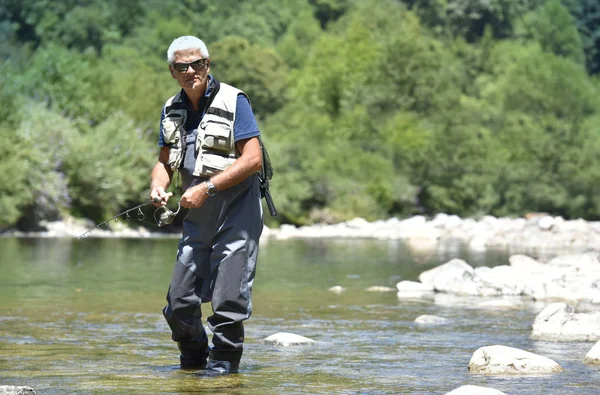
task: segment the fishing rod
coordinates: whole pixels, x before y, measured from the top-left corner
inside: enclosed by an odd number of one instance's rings
[[[160,197],[155,197],[155,198],[124,211],[94,226],[76,238],[79,240],[89,233],[97,229],[100,229],[111,221],[118,222],[118,218],[125,215],[127,220],[132,219],[129,213],[137,210],[137,220],[144,222],[146,216],[141,209],[147,205],[160,202]],[[181,211],[181,206],[178,202],[178,208],[175,212],[171,211],[168,207],[164,206],[157,208],[154,213],[154,219],[159,227],[172,223],[175,217]],[[165,211],[156,216],[161,209]]]

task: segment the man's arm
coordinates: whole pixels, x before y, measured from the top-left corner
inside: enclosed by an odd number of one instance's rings
[[[227,169],[211,178],[211,182],[214,184],[217,191],[221,191],[238,184],[260,170],[262,166],[262,154],[258,137],[253,137],[248,139],[239,140],[236,144],[241,156]],[[206,184],[202,183],[188,189],[182,196],[181,201],[181,206],[188,208],[197,208],[201,206],[208,197]]]
[[[169,154],[169,146],[161,147],[158,160],[153,169],[151,175],[151,193],[150,195],[151,199],[159,198],[160,202],[153,204],[158,207],[166,205],[169,197],[172,196],[172,192],[166,193],[165,191],[169,186],[172,178],[173,172],[168,164]]]

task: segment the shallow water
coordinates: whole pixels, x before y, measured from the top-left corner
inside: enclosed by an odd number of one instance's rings
[[[365,291],[371,285],[393,286],[402,279],[415,280],[421,272],[459,256],[474,266],[507,264],[508,251],[473,252],[457,244],[442,245],[433,251],[417,251],[400,242],[361,240],[271,240],[262,245],[254,292],[254,314],[246,324],[246,345],[240,374],[203,380],[178,369],[178,352],[161,314],[178,240],[58,239],[0,238],[0,385],[29,385],[40,394],[217,394],[443,394],[464,384],[494,387],[508,394],[600,394],[600,369],[581,363],[593,343],[578,342],[556,343],[529,340],[532,321],[543,305],[526,302],[518,309],[482,309],[475,306],[484,299],[457,299],[440,296],[430,300],[399,300],[395,292],[373,293]],[[469,374],[466,366],[476,348],[496,344],[518,347],[553,359],[563,366],[566,372],[537,376],[489,376]],[[319,341],[315,346],[280,348],[263,343],[262,339],[277,332],[293,332]],[[424,313],[450,318],[448,325],[418,326],[413,320]],[[339,296],[326,290],[333,285],[342,285],[347,290]]]

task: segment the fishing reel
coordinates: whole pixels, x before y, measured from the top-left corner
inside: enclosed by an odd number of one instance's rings
[[[180,203],[178,203],[178,207],[176,211],[171,210],[166,206],[162,206],[156,209],[154,213],[154,218],[156,222],[159,227],[165,226],[171,224],[181,209]]]

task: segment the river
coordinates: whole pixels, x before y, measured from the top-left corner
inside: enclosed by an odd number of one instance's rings
[[[254,314],[246,323],[245,352],[239,374],[205,380],[178,368],[178,352],[161,314],[173,264],[177,239],[60,239],[0,237],[0,385],[27,385],[42,394],[443,394],[467,383],[495,388],[509,394],[600,394],[600,371],[581,362],[593,344],[584,342],[555,343],[529,340],[532,322],[541,305],[526,301],[521,309],[484,309],[475,307],[482,300],[466,299],[459,304],[447,302],[443,297],[426,300],[400,300],[394,292],[377,293],[365,291],[371,285],[394,287],[399,280],[416,280],[421,272],[454,258],[462,258],[474,266],[507,264],[508,251],[472,251],[459,244],[448,244],[432,250],[412,250],[401,241],[356,240],[271,240],[261,245],[253,298]],[[490,376],[470,374],[466,368],[476,348],[496,344],[516,347],[554,359],[565,368],[565,372],[538,376]],[[282,348],[267,344],[262,339],[277,332],[290,332],[317,340],[317,345]],[[424,313],[449,318],[446,325],[419,326],[413,320]],[[338,284],[347,290],[338,295],[327,289]],[[205,317],[211,306],[203,305]]]

